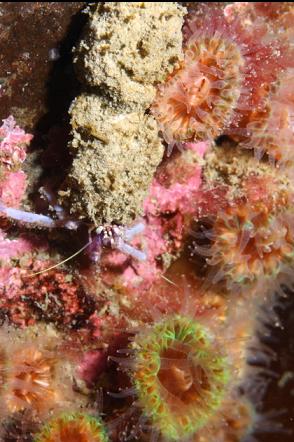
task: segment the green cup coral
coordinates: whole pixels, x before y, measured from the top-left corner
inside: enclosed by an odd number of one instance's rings
[[[160,433],[165,440],[183,441],[205,426],[221,405],[229,377],[228,362],[215,347],[206,330],[198,321],[182,316],[176,315],[164,319],[153,326],[137,335],[133,344],[135,349],[135,364],[133,374],[133,380],[139,403],[154,429]]]
[[[35,438],[33,442],[106,442],[109,440],[101,420],[89,415],[81,413],[65,413],[51,420]]]

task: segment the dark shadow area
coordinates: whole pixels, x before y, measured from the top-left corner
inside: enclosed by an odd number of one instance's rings
[[[249,350],[248,364],[252,367],[252,373],[248,379],[247,395],[255,406],[258,418],[254,427],[252,434],[245,438],[244,442],[293,442],[294,438],[294,337],[293,333],[294,327],[294,285],[292,281],[286,286],[281,285],[281,291],[275,294],[273,302],[268,303],[262,307],[258,322],[257,337],[257,344]]]
[[[80,89],[80,85],[74,73],[72,49],[79,39],[84,25],[87,20],[87,15],[79,11],[72,18],[65,37],[61,42],[59,48],[59,59],[55,61],[49,75],[47,83],[46,102],[47,113],[40,118],[35,127],[36,137],[33,146],[38,148],[42,147],[44,150],[40,158],[42,166],[43,172],[36,186],[36,190],[45,183],[49,183],[50,190],[54,191],[62,181],[65,173],[71,162],[71,158],[68,146],[70,128],[68,111],[72,101],[79,93]]]

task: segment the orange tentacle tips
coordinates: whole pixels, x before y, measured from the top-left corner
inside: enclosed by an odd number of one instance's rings
[[[178,441],[189,437],[205,425],[218,409],[221,404],[229,377],[229,372],[227,360],[216,348],[205,329],[197,321],[178,315],[164,319],[139,334],[134,340],[135,358],[132,376],[139,403],[145,415],[150,419],[152,426],[168,440]]]
[[[213,139],[221,133],[231,119],[240,95],[243,75],[242,71],[244,63],[241,46],[226,36],[227,27],[224,20],[214,27],[193,35],[189,40],[185,49],[184,59],[180,67],[172,73],[165,84],[159,86],[156,98],[152,107],[153,113],[158,122],[164,136],[168,142],[176,141],[181,142],[193,140],[200,140]]]
[[[1,356],[1,406],[4,416],[11,413],[26,411],[32,412],[36,416],[43,417],[51,413],[53,409],[70,405],[75,402],[77,406],[81,406],[83,402],[79,396],[75,396],[72,383],[74,378],[74,372],[75,366],[61,349],[60,336],[50,327],[35,326],[37,327],[29,327],[24,331],[20,331],[11,327],[2,327],[0,335]]]

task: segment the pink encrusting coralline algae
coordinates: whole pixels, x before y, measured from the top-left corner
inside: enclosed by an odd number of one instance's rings
[[[20,168],[26,157],[26,145],[32,140],[32,135],[28,134],[16,125],[15,119],[11,116],[4,120],[0,130],[0,204],[4,204],[10,207],[18,207],[25,194],[26,186],[26,175]],[[32,251],[32,246],[29,240],[21,237],[22,236],[10,240],[5,232],[0,229],[0,260],[7,263],[11,259],[19,257],[24,254]]]
[[[16,236],[10,237],[8,232],[0,229],[0,301],[1,309],[12,323],[23,326],[35,323],[36,319],[45,317],[50,321],[65,325],[72,323],[73,317],[77,318],[90,315],[91,309],[81,286],[70,274],[59,269],[35,275],[33,274],[39,272],[59,263],[56,259],[51,259],[49,255],[49,247],[47,242],[40,236],[23,232]],[[26,145],[32,140],[32,135],[26,133],[16,125],[14,118],[11,116],[4,121],[0,129],[1,142],[0,147],[0,205],[11,208],[18,208],[25,194],[26,186],[26,175],[20,168],[26,157]],[[0,215],[4,220],[3,211]]]
[[[259,319],[259,302],[273,303],[272,288],[278,286],[280,309],[294,266],[294,128],[293,7],[291,3],[186,3],[182,53],[162,78],[148,86],[153,102],[142,110],[139,103],[126,106],[124,100],[137,100],[136,87],[144,88],[144,71],[124,67],[124,76],[131,79],[126,92],[115,76],[101,81],[103,68],[108,77],[118,52],[131,62],[133,54],[115,33],[115,26],[139,34],[133,22],[143,12],[150,18],[144,2],[106,3],[97,6],[99,24],[90,21],[89,29],[99,64],[99,84],[87,90],[87,98],[95,104],[84,109],[79,118],[86,122],[81,131],[84,140],[83,149],[102,149],[103,183],[110,192],[98,194],[103,207],[111,207],[111,201],[124,210],[122,190],[116,188],[115,170],[131,180],[130,163],[121,166],[115,144],[121,137],[129,140],[124,121],[134,117],[134,153],[145,141],[152,150],[153,142],[146,131],[142,139],[136,135],[137,122],[152,126],[152,133],[165,155],[157,168],[147,192],[129,222],[114,217],[106,222],[96,205],[97,224],[87,213],[73,212],[63,202],[54,191],[48,176],[39,191],[49,207],[41,213],[29,212],[30,196],[26,195],[27,175],[22,168],[32,136],[17,126],[12,115],[3,121],[0,131],[0,348],[0,438],[5,442],[56,442],[54,434],[63,442],[89,442],[95,441],[222,442],[259,441],[257,434],[270,430],[278,441],[293,442],[294,430],[271,424],[281,410],[261,414],[269,383],[280,389],[290,376],[292,367],[285,368],[286,373],[276,373],[273,358],[279,358],[271,348],[271,335],[281,326],[278,320],[262,340],[262,360],[249,355],[248,347],[255,349],[253,338]],[[153,50],[143,38],[134,50],[145,66]],[[160,26],[168,29],[169,15],[160,14]],[[89,205],[76,199],[71,188],[73,201],[81,208]],[[110,107],[113,123],[104,123]],[[169,2],[173,14],[182,7]],[[113,127],[118,138],[106,137]],[[249,401],[253,389],[260,398]],[[81,52],[90,50],[85,39]],[[89,177],[81,171],[80,179],[86,182]],[[111,32],[100,33],[105,23]],[[69,423],[81,432],[74,435]],[[282,406],[275,397],[275,408]]]
[[[30,143],[33,137],[31,134],[27,134],[24,130],[17,126],[15,121],[13,117],[9,116],[7,119],[3,120],[3,124],[0,128],[0,161],[4,164],[11,169],[19,165],[25,161],[26,157],[26,151],[25,146]]]
[[[21,164],[26,160],[26,145],[32,140],[32,135],[25,133],[26,132],[16,125],[14,118],[11,116],[4,120],[0,130],[0,201],[4,204],[10,207],[18,207],[26,189],[26,177],[24,172],[20,170]]]

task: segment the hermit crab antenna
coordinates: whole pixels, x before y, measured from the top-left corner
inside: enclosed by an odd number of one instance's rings
[[[178,285],[168,278],[162,274],[161,273],[160,277],[172,285],[175,285],[173,286],[178,287]]]
[[[68,257],[62,261],[52,266],[38,272],[32,273],[26,276],[28,277],[32,277],[37,275],[42,274],[55,268],[67,262],[79,254],[89,246],[92,242],[92,240],[91,240],[76,252],[72,255]]]

